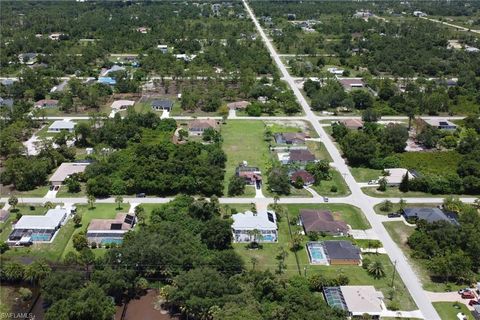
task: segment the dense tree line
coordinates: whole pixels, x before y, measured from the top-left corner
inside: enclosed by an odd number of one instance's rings
[[[433,278],[440,281],[451,281],[469,284],[473,282],[478,276],[480,264],[480,257],[477,252],[480,252],[480,245],[475,236],[480,232],[480,217],[476,208],[469,205],[462,205],[458,215],[459,226],[444,221],[432,223],[427,223],[423,221],[418,221],[416,231],[409,237],[408,242],[409,246],[413,249],[413,255],[418,258],[428,260],[427,264]]]

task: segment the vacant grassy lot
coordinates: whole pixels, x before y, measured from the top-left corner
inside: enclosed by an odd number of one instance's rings
[[[371,180],[375,180],[379,178],[380,175],[381,177],[382,171],[382,170],[373,169],[360,167],[350,167],[350,170],[353,176],[357,182],[367,182]]]
[[[296,219],[299,215],[300,209],[310,209],[329,210],[333,212],[335,217],[339,220],[342,220],[349,224],[353,229],[368,229],[371,227],[364,215],[359,208],[346,204],[290,204],[285,206],[289,213],[290,219]]]
[[[326,148],[322,142],[312,141],[307,141],[306,144],[309,150],[314,154],[317,159],[322,160],[326,160],[330,162],[332,162],[333,161],[329,153]]]
[[[332,168],[330,171],[333,179],[329,180],[321,181],[319,185],[313,185],[312,188],[318,193],[323,196],[335,197],[346,196],[351,193],[349,188],[342,176],[337,170]],[[333,185],[337,188],[337,192],[333,192],[332,189]]]
[[[386,215],[390,213],[397,212],[400,210],[400,205],[397,203],[392,203],[392,209],[388,211],[383,211],[379,209],[382,207],[382,204],[377,204],[374,208],[375,212],[378,214],[382,215]],[[439,202],[438,204],[434,204],[430,203],[427,204],[423,203],[409,203],[405,205],[405,208],[422,207],[433,207],[438,205],[442,203]]]
[[[259,167],[266,181],[266,172],[271,158],[267,143],[264,140],[264,130],[265,124],[261,121],[251,121],[238,120],[234,121],[228,121],[222,127],[221,131],[223,139],[223,149],[227,156],[225,182],[224,194],[227,195],[228,187],[228,183],[231,176],[235,174],[236,167],[243,161],[247,161],[249,165]],[[266,190],[265,183],[262,190]]]
[[[122,209],[118,210],[116,204],[95,204],[95,208],[91,209],[86,205],[77,205],[77,213],[82,214],[82,221],[80,227],[74,228],[72,221],[68,222],[72,224],[72,231],[73,231],[63,252],[63,257],[70,251],[74,251],[72,238],[74,234],[81,232],[85,232],[91,220],[95,218],[100,219],[109,219],[114,218],[118,212],[127,212],[129,208],[129,204],[122,204]]]
[[[80,191],[76,193],[72,193],[68,192],[68,187],[66,186],[62,186],[58,192],[56,196],[58,198],[80,197],[85,197],[86,195],[86,185],[85,183],[81,183],[81,189]]]
[[[462,157],[457,151],[444,151],[440,152],[406,152],[397,155],[400,160],[400,167],[404,168],[413,169],[425,174],[431,173],[432,174],[438,174],[442,175],[446,172],[456,172],[458,165],[462,158]]]
[[[380,197],[378,198],[387,197],[385,198],[391,197],[402,198],[413,197],[427,197],[438,196],[438,197],[442,196],[443,197],[447,195],[433,195],[430,193],[421,192],[417,191],[410,191],[405,193],[400,191],[397,187],[388,187],[386,191],[384,192],[377,190],[377,187],[366,187],[362,188],[362,190],[365,194],[374,197]]]
[[[458,319],[456,315],[460,312],[464,313],[467,317],[468,320],[472,320],[474,319],[471,313],[466,306],[462,304],[458,304],[459,308],[456,308],[453,302],[434,302],[433,305],[434,307],[437,311],[442,320]]]
[[[409,261],[415,272],[421,281],[425,290],[437,292],[444,292],[447,288],[447,283],[442,283],[432,282],[427,269],[426,266],[427,261],[422,260],[412,257],[412,251],[407,243],[408,237],[414,232],[415,228],[406,225],[400,221],[393,221],[383,223],[391,237],[402,250]],[[455,291],[464,286],[454,284],[449,282],[450,290]]]

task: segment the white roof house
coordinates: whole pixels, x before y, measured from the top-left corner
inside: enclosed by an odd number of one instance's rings
[[[73,131],[76,124],[76,123],[71,121],[57,120],[58,121],[54,121],[50,126],[49,125],[48,132],[59,132],[63,130],[71,132]]]
[[[385,307],[383,300],[383,294],[375,289],[375,287],[371,286],[340,286],[341,291],[349,313],[353,316],[361,316],[366,313],[372,316],[380,316]]]
[[[127,100],[116,100],[118,101],[114,101],[111,105],[111,109],[116,110],[120,110],[128,108],[129,106],[133,106],[135,103],[135,101]]]
[[[52,185],[61,185],[64,181],[67,178],[71,175],[76,173],[80,173],[84,172],[86,168],[89,163],[62,163],[57,169],[54,173],[49,179]]]
[[[344,70],[342,69],[340,69],[336,67],[331,67],[327,69],[327,71],[333,74],[338,75],[343,75]]]
[[[59,227],[68,214],[67,209],[63,208],[57,208],[48,210],[46,214],[42,216],[32,215],[23,215],[14,226],[14,229],[23,229],[34,230],[43,229],[50,230],[55,229]]]
[[[232,215],[233,222],[232,229],[234,236],[234,240],[237,242],[247,242],[252,240],[249,231],[258,230],[262,235],[262,237],[256,241],[267,242],[273,242],[277,241],[277,230],[276,217],[274,211],[265,211],[254,213],[250,210],[245,212]]]
[[[401,168],[391,168],[387,169],[384,169],[384,171],[389,174],[383,177],[382,175],[380,178],[385,178],[387,182],[387,185],[393,186],[400,185],[401,182],[403,178],[407,173],[409,178],[410,179],[414,179],[415,177],[409,170]]]

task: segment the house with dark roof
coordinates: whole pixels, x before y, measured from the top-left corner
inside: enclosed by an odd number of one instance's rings
[[[312,185],[315,181],[315,180],[314,176],[305,170],[298,170],[294,172],[293,172],[290,177],[290,180],[292,184],[296,183],[297,180],[300,179],[303,181],[303,185],[306,186]]]
[[[238,166],[236,169],[236,176],[240,177],[244,179],[246,184],[251,185],[259,186],[260,185],[262,181],[262,177],[260,169],[258,167],[244,166]]]
[[[152,109],[155,111],[161,111],[165,110],[167,111],[171,111],[173,106],[173,102],[171,100],[167,100],[163,99],[161,100],[153,100],[151,103]]]
[[[227,104],[227,107],[231,110],[242,110],[246,109],[250,102],[246,101],[235,101],[237,102],[232,102]]]
[[[339,123],[344,125],[347,128],[353,130],[359,130],[363,128],[363,121],[359,119],[346,119],[339,121]]]
[[[330,240],[326,241],[323,241],[323,245],[324,251],[326,255],[330,265],[360,265],[362,259],[361,254],[361,250],[350,242],[345,240]]]
[[[101,243],[103,244],[118,243],[122,242],[124,234],[133,228],[136,222],[136,218],[134,215],[127,213],[118,213],[115,219],[92,219],[88,227],[86,235],[89,243]]]
[[[415,207],[411,208],[407,208],[403,209],[402,213],[405,219],[418,220],[424,220],[429,223],[440,221],[445,221],[453,224],[458,225],[457,218],[457,214],[450,212],[446,212],[439,208],[435,207]]]
[[[306,234],[310,232],[314,232],[323,233],[330,235],[339,236],[343,236],[348,235],[350,229],[346,223],[342,221],[335,220],[331,212],[326,210],[301,209],[299,219],[300,217],[300,222],[303,227]]]
[[[289,154],[289,163],[304,165],[309,164],[307,163],[315,162],[315,157],[309,150],[303,149],[294,149],[296,150],[291,150]]]
[[[305,139],[308,136],[304,133],[278,133],[274,135],[275,141],[278,144],[290,144],[294,145],[303,144],[305,143]]]
[[[50,99],[44,99],[37,101],[34,106],[37,108],[53,108],[58,106],[58,100]]]

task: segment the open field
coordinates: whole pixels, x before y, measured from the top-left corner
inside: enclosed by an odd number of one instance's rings
[[[317,159],[322,160],[326,160],[330,162],[332,162],[333,161],[331,157],[323,143],[315,141],[307,141],[306,144],[309,150],[314,154]]]
[[[464,313],[467,317],[468,320],[472,320],[474,319],[471,313],[465,305],[459,303],[457,309],[455,306],[453,302],[434,302],[433,305],[439,314],[442,320],[458,319],[456,315],[460,312]]]
[[[384,192],[377,190],[377,187],[365,187],[361,189],[365,194],[373,197],[384,198],[394,197],[395,198],[422,197],[426,198],[433,197],[445,197],[449,196],[460,197],[464,196],[467,197],[471,197],[471,195],[462,195],[454,194],[450,195],[446,194],[440,194],[442,195],[428,193],[417,191],[410,191],[405,193],[400,191],[398,187],[388,187],[386,191]]]
[[[457,151],[444,151],[440,152],[406,152],[396,155],[400,160],[400,168],[414,169],[422,173],[427,174],[429,173],[442,175],[446,172],[456,172],[458,165],[462,158],[462,157]]]
[[[384,215],[388,215],[389,213],[398,212],[400,211],[400,207],[399,203],[392,203],[392,209],[387,211],[384,211],[380,210],[380,209],[382,205],[381,203],[374,206],[374,210],[377,214]],[[436,204],[428,203],[429,204],[421,203],[412,204],[414,203],[407,203],[409,204],[405,204],[405,208],[422,207],[432,207],[442,204],[440,203]]]
[[[350,167],[350,170],[353,176],[357,182],[367,182],[371,180],[377,180],[382,173],[382,170],[373,169],[360,167]]]
[[[260,121],[247,121],[242,120],[238,121],[229,121],[221,127],[221,132],[223,139],[223,149],[227,156],[224,194],[227,195],[228,187],[228,183],[231,176],[235,174],[236,167],[243,161],[247,161],[249,165],[259,167],[265,180],[267,171],[271,158],[268,146],[264,140],[264,123]],[[265,183],[261,189],[266,190]]]
[[[330,171],[332,178],[331,180],[324,180],[320,182],[320,185],[315,185],[311,186],[316,192],[322,196],[336,197],[345,196],[349,195],[351,193],[349,188],[339,171],[333,168]],[[332,189],[333,185],[337,187],[337,191],[333,193]]]

